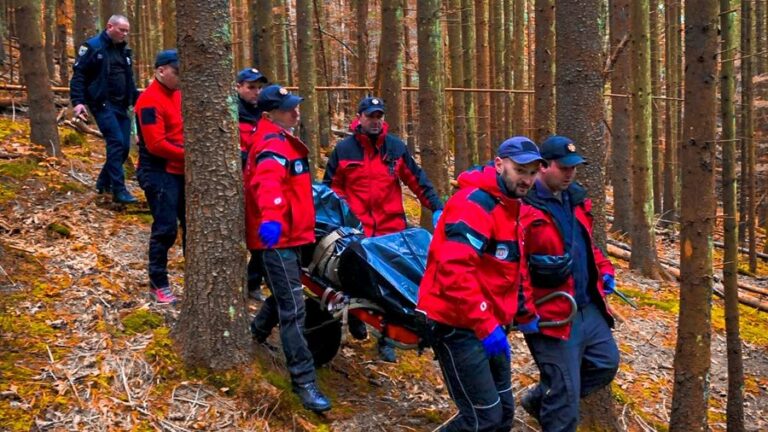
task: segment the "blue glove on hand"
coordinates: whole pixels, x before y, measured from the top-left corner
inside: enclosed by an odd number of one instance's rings
[[[501,326],[497,326],[491,334],[490,334],[481,341],[486,352],[489,358],[502,354],[509,360],[511,357],[510,347],[506,335]]]
[[[432,217],[433,227],[437,227],[437,225],[442,214],[443,210],[439,209],[441,210],[438,210],[434,211]]]
[[[615,292],[615,281],[614,276],[613,276],[609,274],[604,274],[603,277],[603,290],[605,294],[605,295],[609,295]]]
[[[540,317],[537,315],[533,320],[527,323],[523,324],[518,324],[517,327],[518,330],[525,334],[531,334],[538,333],[540,330],[539,325]]]
[[[262,242],[268,248],[272,248],[278,243],[281,233],[281,223],[274,221],[265,221],[260,224],[259,230],[259,236]]]

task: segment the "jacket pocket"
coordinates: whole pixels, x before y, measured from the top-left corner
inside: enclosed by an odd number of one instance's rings
[[[532,285],[541,288],[555,288],[560,286],[567,282],[572,273],[572,259],[569,253],[561,255],[542,255],[534,254],[529,256],[528,261],[528,266]]]

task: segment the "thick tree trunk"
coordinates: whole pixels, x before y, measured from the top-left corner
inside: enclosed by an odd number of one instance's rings
[[[714,0],[702,0],[685,2],[685,83],[684,120],[681,161],[686,167],[682,172],[680,266],[681,270],[680,309],[674,366],[674,384],[670,428],[671,432],[707,431],[707,405],[710,381],[711,341],[711,310],[713,277],[712,260],[712,240],[716,211],[715,188],[716,97],[718,10],[718,2]]]
[[[734,59],[737,53],[734,12],[725,12],[731,10],[731,0],[720,0],[721,14],[720,18],[722,39],[721,49],[722,55],[722,65],[720,74],[721,96],[722,133],[721,137],[723,157],[722,168],[723,208],[724,217],[723,221],[725,250],[723,260],[723,280],[725,303],[728,373],[727,421],[729,432],[745,431],[744,423],[743,394],[744,378],[742,356],[742,345],[739,328],[738,261],[738,238],[736,218],[736,196],[737,192],[736,179],[736,148]]]
[[[448,29],[451,69],[451,87],[460,87],[464,85],[464,67],[462,47],[462,41],[461,0],[449,0],[447,11]],[[452,93],[454,128],[454,177],[469,168],[471,163],[470,152],[467,144],[465,98],[464,94],[457,92]]]
[[[419,103],[420,119],[418,130],[421,160],[424,169],[428,177],[433,183],[441,197],[447,195],[447,184],[446,167],[444,161],[445,154],[443,141],[444,121],[444,86],[443,42],[441,22],[441,0],[419,0],[417,4],[417,29],[419,84]],[[432,225],[430,217],[428,224]]]
[[[556,128],[555,93],[555,69],[554,65],[555,53],[555,0],[536,0],[535,15],[535,81],[534,85],[535,97],[534,122],[535,128],[534,140],[539,144],[547,137],[553,134]]]
[[[62,86],[67,86],[69,82],[69,58],[68,39],[67,24],[68,20],[66,8],[67,1],[63,0],[56,0],[56,9],[55,13],[56,27],[56,51],[59,67],[59,81]]]
[[[275,77],[275,68],[274,37],[272,0],[252,0],[251,7],[252,25],[252,49],[253,55],[252,64],[258,68],[271,80]],[[297,29],[298,33],[305,29]],[[309,30],[311,31],[311,21]]]
[[[290,73],[290,62],[289,60],[290,46],[288,42],[287,33],[289,31],[288,18],[285,0],[277,0],[278,5],[275,9],[275,44],[276,66],[276,74],[275,78],[269,77],[269,79],[278,82],[288,84]]]
[[[312,4],[315,24],[313,27],[315,30],[315,52],[317,69],[316,80],[317,85],[323,86],[327,86],[331,84],[328,60],[323,32],[326,26],[325,9],[322,3],[318,4],[318,0],[312,0]],[[318,149],[326,149],[330,146],[331,122],[330,116],[331,110],[329,93],[325,91],[316,92],[317,102],[318,124]]]
[[[632,177],[627,172],[632,165],[632,154],[630,150],[631,122],[631,111],[630,98],[624,97],[614,97],[611,101],[612,116],[611,139],[612,150],[611,155],[612,161],[611,180],[613,187],[614,211],[614,219],[611,230],[616,232],[629,235],[632,225]],[[628,47],[630,0],[612,0],[610,12],[610,34],[611,52],[614,53],[621,49],[613,65],[613,69],[610,76],[612,93],[623,95],[630,94],[629,85],[631,69],[631,52]]]
[[[42,37],[39,27],[41,16],[41,0],[25,0],[18,3],[15,12],[20,48],[22,75],[28,91],[30,126],[30,138],[31,142],[45,147],[47,154],[58,157],[62,155],[56,123],[56,113],[53,101],[53,94],[50,87]]]
[[[632,76],[632,119],[633,133],[632,172],[632,225],[631,236],[633,248],[630,268],[638,270],[647,277],[659,278],[654,225],[652,155],[651,88],[649,15],[648,0],[636,0],[632,2],[631,16]]]
[[[461,16],[462,24],[464,88],[475,88],[477,84],[475,59],[476,55],[476,44],[474,0],[462,0]],[[467,122],[467,141],[470,164],[475,164],[479,163],[478,151],[477,108],[477,94],[473,92],[466,92],[464,95]]]
[[[381,92],[380,96],[384,101],[387,109],[386,116],[390,133],[397,135],[402,134],[402,100],[403,66],[403,51],[402,47],[403,39],[403,0],[382,0],[382,37],[380,42],[381,58]]]
[[[668,99],[665,104],[666,118],[664,160],[664,194],[662,202],[662,224],[667,225],[677,221],[678,187],[678,153],[679,143],[678,139],[679,117],[678,113],[680,104],[678,100]],[[666,95],[670,98],[677,98],[680,85],[680,56],[681,52],[680,13],[680,3],[673,2],[665,5],[666,33],[666,73],[665,77],[666,89]]]
[[[663,174],[663,149],[661,141],[661,135],[659,134],[662,109],[660,107],[664,102],[660,99],[651,99],[651,150],[652,172],[652,185],[654,209],[654,214],[659,214],[662,208]],[[658,25],[660,21],[659,16],[658,0],[650,0],[649,9],[649,15],[650,61],[651,95],[656,96],[661,95],[661,78],[660,74],[661,52],[663,45],[660,46],[661,40]]]
[[[488,34],[489,4],[487,0],[475,0],[475,15],[476,57],[476,83],[478,88],[485,89],[490,88],[490,56]],[[495,151],[491,138],[491,128],[490,93],[482,91],[477,94],[477,137],[478,155],[480,163],[488,162]]]
[[[514,59],[513,88],[522,90],[527,88],[527,81],[525,71],[525,62],[527,58],[525,48],[525,24],[526,0],[515,0],[514,5],[514,47],[513,56],[507,56]],[[512,116],[511,121],[514,127],[513,131],[513,135],[526,135],[525,111],[526,101],[526,95],[522,94],[514,94],[512,104]]]
[[[187,364],[219,370],[231,368],[248,360],[250,341],[244,286],[245,263],[243,189],[237,141],[238,131],[236,112],[230,109],[233,104],[233,61],[230,28],[231,22],[227,0],[179,0],[177,7],[178,28],[182,30],[178,37],[182,81],[186,173],[186,199],[187,233],[185,289],[178,322],[173,335]]]
[[[177,46],[176,7],[176,0],[162,0],[162,23],[163,25],[162,40],[163,49],[169,49]]]
[[[369,40],[368,27],[367,23],[369,10],[367,1],[360,1],[358,2],[353,2],[356,8],[355,33],[357,52],[357,57],[354,63],[355,77],[355,84],[362,87],[366,87],[369,81],[368,77],[369,55]],[[361,98],[366,94],[363,92],[358,96]]]
[[[55,64],[54,45],[55,47],[54,30],[56,25],[55,16],[55,0],[44,0],[43,18],[44,32],[44,50],[49,79],[53,79],[55,76]]]
[[[753,57],[755,53],[754,44],[755,37],[754,18],[750,1],[742,1],[741,6],[741,72],[742,88],[741,135],[743,142],[742,150],[746,152],[746,195],[746,230],[748,235],[749,251],[749,270],[754,273],[756,269],[756,176],[756,147],[754,139],[753,111],[754,89],[752,81],[754,70]]]
[[[297,0],[296,5],[298,57],[299,63],[299,92],[305,101],[301,104],[301,137],[310,150],[310,165],[314,174],[316,167],[320,166],[321,162],[318,155],[319,132],[318,123],[318,103],[316,87],[316,69],[314,39],[313,33],[314,21],[313,4],[312,0]]]
[[[98,4],[97,0],[74,0],[75,18],[75,22],[73,34],[74,38],[74,46],[79,47],[83,42],[97,33],[99,28],[97,22],[98,18],[97,14],[98,10]]]

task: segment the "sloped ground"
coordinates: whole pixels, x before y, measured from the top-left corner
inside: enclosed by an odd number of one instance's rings
[[[0,118],[1,153],[22,157],[0,160],[0,344],[0,431],[106,430],[197,430],[262,431],[314,430],[355,431],[430,431],[454,413],[431,353],[399,352],[399,362],[394,365],[377,362],[374,341],[348,341],[331,364],[319,370],[320,385],[333,398],[334,408],[326,417],[305,412],[291,393],[280,350],[258,345],[253,362],[237,371],[219,374],[186,369],[175,355],[168,333],[178,315],[176,309],[150,303],[145,286],[146,247],[150,220],[145,204],[118,207],[93,192],[92,183],[103,159],[103,144],[98,139],[65,148],[67,159],[60,161],[45,159],[38,148],[27,146],[25,125]],[[637,299],[641,307],[637,312],[613,299],[611,304],[627,319],[616,328],[623,362],[614,387],[622,423],[631,431],[665,430],[671,403],[677,300],[676,287],[646,280],[620,269],[619,286]],[[742,309],[746,381],[746,413],[749,430],[768,430],[768,415],[762,407],[768,406],[768,315]],[[725,430],[726,363],[722,302],[715,300],[710,420],[713,430]],[[535,381],[536,370],[520,334],[512,335],[516,394]],[[183,256],[174,248],[171,263],[172,279],[179,291],[183,285]],[[536,423],[519,408],[515,431],[538,430]],[[278,345],[277,336],[271,336],[271,345]],[[132,190],[142,195],[134,181]]]

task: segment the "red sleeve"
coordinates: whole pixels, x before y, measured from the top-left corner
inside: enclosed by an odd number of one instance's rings
[[[525,244],[524,237],[525,230],[519,220],[517,228],[519,242],[521,249],[520,259],[518,269],[520,277],[520,282],[518,300],[518,310],[514,320],[518,323],[525,324],[536,318],[537,314],[536,306],[535,306],[532,286],[531,286],[526,254],[524,248]]]
[[[286,202],[281,186],[288,173],[287,168],[288,160],[279,154],[269,151],[263,151],[255,156],[255,166],[248,185],[247,191],[257,206],[262,215],[262,220],[267,221],[275,221],[282,222],[282,216],[286,207]]]
[[[341,199],[347,200],[344,191],[345,191],[345,186],[344,171],[340,169],[337,149],[335,148],[328,159],[322,183],[330,187]]]
[[[482,339],[489,335],[499,324],[493,314],[491,302],[487,301],[480,287],[478,276],[478,267],[481,255],[486,246],[491,235],[492,216],[478,205],[463,199],[449,201],[443,213],[444,223],[441,225],[445,235],[445,241],[435,254],[437,268],[435,284],[439,286],[446,301],[461,304],[466,314],[462,319],[474,331],[478,338]]]
[[[184,161],[184,148],[182,143],[176,144],[170,142],[166,139],[167,133],[165,126],[165,117],[166,113],[162,110],[155,106],[139,106],[137,109],[138,127],[140,128],[142,139],[148,151],[152,154],[167,160]]]

